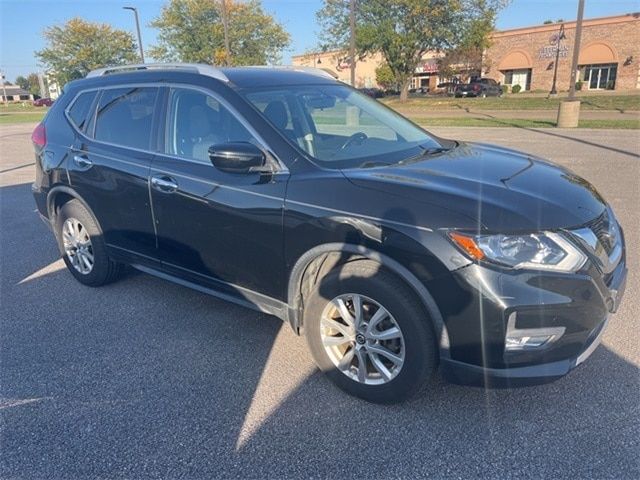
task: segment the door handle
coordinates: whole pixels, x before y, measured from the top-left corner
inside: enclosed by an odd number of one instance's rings
[[[88,168],[92,166],[92,162],[86,156],[82,155],[74,155],[73,159],[75,164],[79,167],[84,168]]]
[[[177,182],[173,178],[166,176],[155,176],[151,178],[151,184],[153,188],[164,193],[171,193],[176,191],[178,187]]]

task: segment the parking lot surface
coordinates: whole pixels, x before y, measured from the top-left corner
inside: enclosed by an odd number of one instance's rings
[[[35,214],[30,188],[34,175],[32,150],[29,139],[32,125],[0,126],[0,478],[209,478],[216,477],[257,478],[307,477],[340,478],[493,477],[640,478],[640,140],[636,131],[433,128],[441,136],[506,145],[550,158],[590,180],[613,206],[626,232],[630,271],[626,294],[620,311],[614,316],[600,346],[586,363],[555,383],[534,387],[492,390],[448,384],[438,378],[426,394],[404,405],[376,406],[344,395],[315,369],[303,339],[295,336],[281,321],[143,274],[131,273],[120,282],[96,290],[81,285],[64,269],[51,234]]]

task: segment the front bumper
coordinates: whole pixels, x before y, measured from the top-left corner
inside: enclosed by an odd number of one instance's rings
[[[472,385],[482,385],[502,387],[543,384],[560,378],[585,361],[596,349],[600,344],[609,320],[608,317],[593,333],[593,339],[577,357],[543,364],[509,368],[487,368],[462,362],[447,358],[441,360],[441,370],[444,376],[453,383]]]
[[[446,378],[456,383],[502,386],[543,383],[559,378],[586,360],[599,345],[610,317],[618,308],[625,289],[627,273],[625,254],[615,268],[609,275],[603,275],[593,264],[581,273],[572,275],[537,272],[510,272],[496,270],[479,265],[472,265],[453,273],[454,285],[461,290],[456,295],[465,299],[464,306],[458,305],[445,315],[450,344],[449,355],[441,358],[441,369]],[[564,333],[556,339],[541,347],[516,351],[505,349],[505,340],[510,316],[515,316],[517,329],[550,329],[564,327]]]

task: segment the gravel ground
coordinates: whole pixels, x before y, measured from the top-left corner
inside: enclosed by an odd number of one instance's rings
[[[29,186],[34,175],[29,134],[33,125],[0,127],[0,343],[0,478],[231,478],[280,478],[285,477],[362,478],[470,477],[636,478],[640,478],[640,269],[636,268],[640,259],[640,143],[637,132],[619,131],[434,128],[442,136],[502,144],[541,155],[568,166],[594,183],[614,207],[626,231],[630,272],[626,295],[619,313],[613,317],[603,342],[588,361],[565,378],[544,386],[496,390],[450,385],[438,379],[426,396],[399,406],[375,406],[342,394],[315,370],[303,340],[277,319],[144,275],[132,273],[118,283],[95,290],[79,284],[62,268],[52,236],[35,215]]]

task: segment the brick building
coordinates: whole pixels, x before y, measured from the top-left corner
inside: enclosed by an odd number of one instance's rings
[[[584,90],[627,90],[640,88],[640,13],[583,20],[582,38],[578,66],[578,76]],[[549,91],[552,85],[558,41],[561,24],[555,23],[495,32],[492,36],[492,45],[485,53],[485,70],[482,75],[492,78],[507,85],[520,85],[523,90],[540,90]],[[564,37],[560,41],[560,52],[558,64],[557,87],[559,91],[568,90],[576,22],[564,22]]]
[[[493,32],[491,46],[484,53],[482,76],[489,77],[509,86],[520,85],[522,90],[536,90],[548,92],[552,85],[560,26],[564,25],[564,34],[560,42],[560,51],[557,73],[557,91],[568,91],[576,21],[571,21]],[[630,90],[640,88],[640,13],[588,19],[583,20],[581,49],[579,58],[578,77],[584,90]],[[307,53],[292,57],[292,65],[314,66],[328,71],[340,80],[349,83],[350,74],[348,54],[342,51]],[[458,72],[455,79],[442,76],[439,71],[438,60],[443,54],[436,52],[427,52],[424,56],[412,79],[411,88],[428,88],[432,93],[439,83],[466,79],[481,72]],[[375,70],[384,61],[379,53],[356,62],[356,87],[377,87]]]

